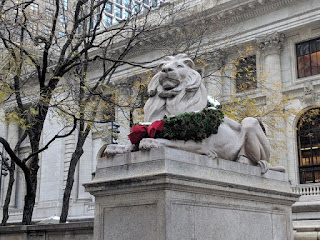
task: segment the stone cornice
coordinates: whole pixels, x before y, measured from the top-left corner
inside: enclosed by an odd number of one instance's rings
[[[190,12],[193,12],[192,8],[196,8],[197,3],[203,5],[204,9],[199,10],[195,10],[206,19],[206,24],[213,29],[226,26],[235,23],[239,22],[262,15],[266,14],[273,11],[286,7],[305,0],[240,0],[236,1],[232,0],[226,1],[225,3],[214,5],[209,1],[213,0],[206,0],[204,1],[197,1],[189,8]],[[185,30],[180,28],[171,28],[164,32],[160,32],[149,38],[147,38],[143,41],[139,42],[140,46],[139,50],[140,49],[148,49],[149,47],[158,43],[163,39],[169,39],[178,35]],[[197,19],[191,18],[189,14],[188,16],[181,18],[176,19],[179,22],[185,22],[184,27],[186,31],[191,31],[192,27],[198,26],[198,23],[194,22]],[[118,53],[122,51],[121,47],[114,52]],[[207,2],[212,7],[205,7]],[[133,53],[128,55],[136,55],[134,50]]]
[[[241,0],[243,1],[238,1],[235,5],[234,1],[230,1],[224,4],[219,5],[214,8],[206,11],[212,12],[208,16],[213,19],[218,19],[222,20],[226,23],[232,23],[241,21],[244,19],[250,18],[265,14],[273,10],[282,8],[288,6],[292,5],[297,2],[306,1],[304,0]]]

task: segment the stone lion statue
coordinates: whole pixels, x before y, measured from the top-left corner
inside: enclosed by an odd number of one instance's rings
[[[150,96],[144,107],[144,122],[151,122],[162,119],[165,115],[168,116],[176,115],[181,113],[190,112],[201,110],[207,106],[207,92],[201,80],[201,77],[199,73],[193,69],[194,65],[193,61],[184,54],[179,54],[175,56],[167,56],[162,63],[158,64],[159,71],[151,80],[148,87],[148,92]]]
[[[164,146],[207,155],[213,158],[219,158],[254,165],[261,165],[263,174],[269,169],[280,171],[284,169],[280,167],[273,167],[268,163],[270,156],[270,144],[258,120],[250,117],[245,118],[240,124],[224,116],[223,123],[219,126],[217,134],[213,134],[201,142],[177,140],[171,140],[156,138],[145,138],[140,141],[139,146],[139,150],[148,150],[162,146]],[[158,73],[151,79],[148,89],[150,96],[144,107],[145,115],[145,121],[150,122],[161,119],[165,116],[170,116],[186,112],[199,111],[206,107],[207,103],[207,91],[202,83],[200,74],[193,69],[194,65],[193,61],[184,54],[177,54],[179,55],[166,57],[159,67]],[[113,145],[108,145],[104,151],[105,154],[110,155],[131,151],[135,146],[131,145],[125,146]]]

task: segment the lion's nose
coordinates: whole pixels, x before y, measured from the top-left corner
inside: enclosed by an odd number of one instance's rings
[[[162,70],[162,72],[167,73],[173,71],[173,68],[169,67],[163,67]]]

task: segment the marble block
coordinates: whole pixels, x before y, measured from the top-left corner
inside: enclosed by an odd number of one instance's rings
[[[291,205],[298,200],[298,195],[292,193],[285,173],[270,171],[263,175],[259,167],[251,166],[245,164],[219,159],[213,160],[206,156],[169,148],[160,148],[149,151],[142,151],[117,155],[98,159],[95,179],[85,185],[86,190],[95,196],[94,240],[220,240],[224,239],[255,240],[293,240]]]

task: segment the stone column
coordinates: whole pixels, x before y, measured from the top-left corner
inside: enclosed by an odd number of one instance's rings
[[[207,90],[208,95],[213,97],[218,100],[221,100],[225,94],[224,91],[225,83],[223,78],[222,80],[220,69],[225,65],[226,53],[221,50],[216,50],[207,60],[210,66],[208,70],[206,70],[206,72],[203,77],[207,75],[209,75],[205,80],[204,84]]]
[[[78,162],[79,170],[79,175],[78,196],[78,200],[82,200],[86,201],[91,200],[91,197],[89,193],[85,192],[85,190],[83,186],[83,184],[88,182],[91,181],[92,177],[92,171],[93,173],[92,166],[92,161],[96,161],[95,160],[92,156],[93,147],[92,134],[89,134],[85,143],[83,147],[84,148],[84,152],[80,159],[79,164]]]
[[[275,110],[276,107],[278,107],[279,103],[283,102],[282,87],[281,60],[281,52],[284,40],[284,34],[280,33],[273,33],[258,39],[258,45],[264,59],[261,76],[265,76],[261,78],[261,83],[262,91],[266,97],[266,101],[268,110]],[[283,150],[286,147],[285,134],[283,131],[285,130],[285,122],[282,116],[278,112],[273,116],[267,116],[267,125],[274,126],[274,129],[267,126],[269,137],[273,134],[273,139],[271,139],[272,150],[271,155],[271,160],[275,163],[283,165],[287,170],[287,163],[285,160],[286,157]]]
[[[121,107],[115,107],[115,122],[119,124],[120,126],[119,131],[120,129],[120,133],[118,134],[118,138],[117,143],[120,144],[128,144],[129,142],[128,137],[127,137],[131,130],[130,127],[130,110],[129,108]],[[118,98],[125,103],[126,102],[130,102],[129,97],[130,99],[133,84],[134,78],[130,79],[126,79],[122,82],[117,84],[117,86],[119,90],[117,93],[119,94]],[[110,137],[110,142],[111,140],[111,135]]]

